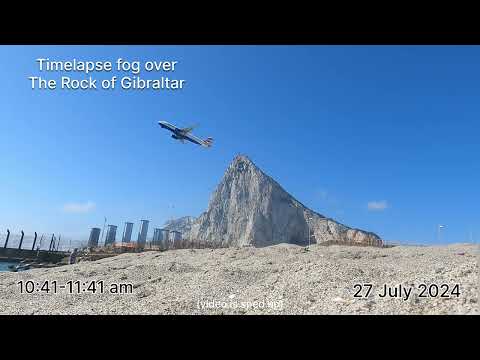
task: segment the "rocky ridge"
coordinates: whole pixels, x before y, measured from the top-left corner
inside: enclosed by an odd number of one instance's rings
[[[227,169],[222,180],[211,197],[207,211],[200,215],[191,225],[191,229],[183,234],[185,241],[203,247],[213,247],[244,246],[249,245],[260,247],[284,243],[303,245],[310,243],[336,243],[360,245],[382,246],[382,239],[374,233],[349,227],[315,212],[305,206],[288,193],[273,179],[262,171],[247,156],[237,156]]]

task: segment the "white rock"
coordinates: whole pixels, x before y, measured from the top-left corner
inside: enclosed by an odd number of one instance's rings
[[[382,244],[382,240],[376,235],[372,233],[350,228],[309,209],[289,194],[275,181],[269,176],[262,172],[251,160],[244,156],[237,156],[228,168],[223,178],[211,198],[207,211],[191,224],[190,230],[184,236],[188,243],[193,242],[200,246],[241,246],[252,245],[258,247],[283,243],[306,245],[310,233],[312,243],[332,242],[339,243],[351,243],[377,246]]]

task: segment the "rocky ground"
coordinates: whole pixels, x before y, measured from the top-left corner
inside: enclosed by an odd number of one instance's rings
[[[35,269],[19,273],[0,273],[0,314],[479,314],[478,248],[470,244],[458,244],[449,246],[423,247],[403,246],[388,248],[313,245],[309,250],[296,245],[278,245],[264,248],[190,249],[124,255],[50,269]],[[59,286],[70,280],[82,282],[80,294],[69,294],[67,289],[58,289],[56,294],[36,290],[31,294],[20,293],[19,280],[31,280],[41,286],[43,282],[57,280]],[[409,298],[380,298],[385,284],[392,287],[402,286],[404,291],[412,288]],[[83,282],[104,281],[104,293],[83,291]],[[132,294],[110,294],[111,284],[132,284]],[[358,288],[355,284],[373,284],[368,298],[354,298]],[[420,297],[422,283],[426,283],[434,296],[436,284],[439,291],[436,297]],[[369,286],[364,286],[359,294],[365,295]],[[460,296],[453,294],[457,283]],[[449,297],[439,297],[445,292]]]

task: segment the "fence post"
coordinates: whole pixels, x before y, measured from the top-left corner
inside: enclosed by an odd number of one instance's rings
[[[37,238],[37,232],[35,232],[34,239],[32,247],[32,252],[34,250]]]
[[[41,248],[44,235],[43,233],[41,237],[42,238],[40,238],[38,247],[40,251]]]
[[[49,247],[49,251],[52,251],[52,245],[54,242],[54,234],[52,234],[51,242],[50,243]]]
[[[11,230],[7,229],[7,235],[6,240],[4,246],[4,248],[7,248],[8,243],[10,235],[10,231]]]
[[[24,232],[22,229],[21,233],[21,237],[18,249],[21,250],[22,243],[23,243],[24,236]]]
[[[61,235],[59,235],[59,239],[57,243],[57,245],[55,251],[58,251],[59,249],[60,242],[61,238]]]

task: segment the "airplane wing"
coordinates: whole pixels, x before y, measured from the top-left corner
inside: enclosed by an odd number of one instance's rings
[[[189,133],[195,128],[199,125],[197,124],[193,124],[195,125],[191,125],[190,127],[187,127],[180,130],[185,134]]]

